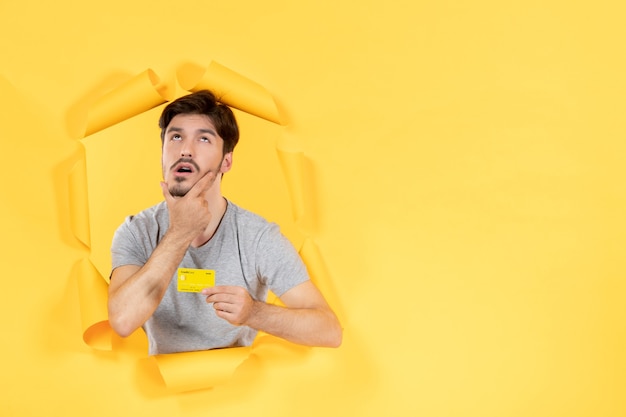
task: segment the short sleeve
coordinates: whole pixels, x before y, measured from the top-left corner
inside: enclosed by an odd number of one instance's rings
[[[309,276],[305,265],[294,247],[291,243],[280,231],[278,226],[274,224],[270,224],[267,230],[260,236],[258,244],[256,257],[257,261],[257,272],[263,284],[267,285],[270,290],[279,297],[287,291],[296,286],[308,280]]]
[[[148,258],[144,246],[141,241],[136,238],[137,234],[132,220],[132,216],[129,216],[116,231],[113,238],[111,247],[112,265],[112,270],[118,267],[126,265],[136,265],[141,266],[145,264]]]

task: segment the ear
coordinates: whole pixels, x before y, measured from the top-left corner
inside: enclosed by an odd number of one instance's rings
[[[220,171],[221,173],[225,173],[229,171],[232,167],[232,152],[230,152],[225,155],[224,156],[221,164]]]

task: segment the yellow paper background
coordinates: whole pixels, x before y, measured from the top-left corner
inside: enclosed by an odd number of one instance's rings
[[[624,317],[625,153],[624,9],[616,2],[393,1],[389,3],[285,2],[120,2],[79,4],[62,0],[51,4],[31,1],[0,3],[0,97],[3,153],[2,268],[7,276],[0,300],[2,329],[0,414],[8,416],[51,415],[259,415],[624,416],[626,329]],[[240,194],[241,204],[287,219],[293,212],[286,195],[298,187],[272,180],[302,152],[301,174],[306,188],[295,213],[315,212],[315,218],[286,231],[295,240],[312,235],[332,285],[327,288],[341,312],[346,336],[340,350],[301,349],[275,341],[262,344],[224,384],[212,389],[176,394],[163,388],[140,335],[110,340],[111,350],[94,350],[84,342],[77,275],[90,252],[74,231],[96,248],[106,248],[103,230],[86,235],[81,227],[88,219],[72,216],[70,177],[85,155],[71,128],[71,115],[94,104],[103,93],[150,69],[166,84],[175,82],[177,69],[189,64],[205,66],[214,60],[270,90],[289,124],[283,128],[246,117],[246,138],[226,189],[250,179],[251,187]],[[158,149],[136,149],[126,136],[158,141],[157,108],[89,137],[117,139],[118,154],[142,152],[138,167],[159,176]],[[159,197],[158,182],[152,187],[118,194],[135,205]],[[285,160],[276,152],[274,139],[284,134],[297,147]],[[90,158],[84,169],[99,163],[115,175],[115,163]],[[254,155],[270,150],[274,159],[266,168]],[[112,201],[98,208],[107,216],[117,205]],[[107,177],[89,178],[103,188]],[[279,201],[262,197],[279,192]]]

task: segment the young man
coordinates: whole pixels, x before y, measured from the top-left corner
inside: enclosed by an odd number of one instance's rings
[[[275,225],[225,199],[221,193],[221,176],[232,168],[233,150],[238,140],[239,132],[232,110],[217,101],[210,91],[201,91],[178,98],[164,109],[159,122],[161,128],[163,180],[161,186],[165,201],[128,218],[117,230],[112,243],[112,268],[108,305],[110,325],[120,335],[125,337],[142,326],[148,337],[151,354],[156,354],[250,345],[259,330],[303,345],[336,347],[341,344],[342,330],[336,317],[321,294],[308,277],[306,269],[294,248]],[[176,279],[178,267],[215,271],[215,286],[206,288],[200,293],[178,292]],[[278,296],[286,307],[264,303],[269,288]]]

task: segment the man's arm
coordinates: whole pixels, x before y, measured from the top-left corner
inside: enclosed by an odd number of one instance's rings
[[[112,272],[109,288],[108,308],[109,322],[114,331],[125,338],[145,323],[154,312],[162,299],[177,268],[194,238],[205,230],[211,218],[204,195],[215,179],[215,174],[209,173],[197,182],[183,198],[172,198],[165,183],[161,184],[170,217],[170,222],[168,230],[147,261],[143,266],[131,265],[120,266]]]
[[[235,325],[244,325],[285,339],[294,343],[311,346],[338,347],[342,341],[342,329],[336,316],[316,286],[310,281],[306,281],[287,291],[280,298],[286,307],[268,304],[262,301],[253,300],[249,294],[244,288],[235,286],[216,286],[205,289],[202,293],[207,296],[206,301],[212,303],[217,315]]]
[[[109,288],[108,308],[109,322],[114,331],[123,337],[128,336],[143,324],[154,313],[165,293],[172,277],[182,259],[189,244],[190,240],[181,238],[168,231],[148,260],[143,266],[127,265],[116,268],[112,273]]]

